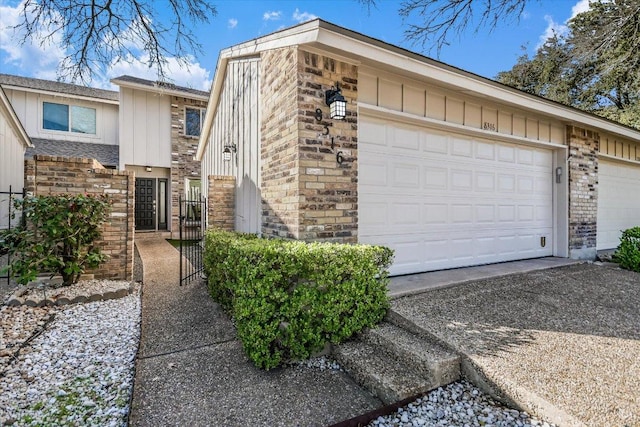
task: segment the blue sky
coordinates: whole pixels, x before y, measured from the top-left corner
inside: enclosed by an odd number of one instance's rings
[[[567,20],[588,6],[588,0],[530,0],[520,20],[505,20],[491,33],[485,27],[475,34],[472,28],[458,38],[452,38],[450,45],[444,47],[438,56],[436,50],[429,51],[404,40],[406,22],[416,22],[411,18],[404,23],[398,12],[400,1],[378,0],[377,7],[368,9],[355,0],[334,0],[316,1],[295,0],[275,1],[211,0],[219,12],[208,23],[193,30],[203,46],[203,53],[193,57],[189,70],[173,66],[171,75],[175,83],[195,88],[208,90],[214,74],[219,51],[227,47],[318,17],[338,25],[434,58],[449,64],[489,78],[494,78],[498,72],[510,69],[522,53],[521,46],[526,45],[531,55],[552,29],[562,32]],[[14,41],[20,38],[9,27],[16,24],[19,1],[0,0],[0,72],[55,80],[57,63],[65,53],[55,46],[42,47],[30,45],[20,45]],[[122,63],[109,68],[93,82],[94,86],[110,88],[109,79],[124,74],[155,80],[155,72],[144,65],[144,57],[139,57],[130,64]]]

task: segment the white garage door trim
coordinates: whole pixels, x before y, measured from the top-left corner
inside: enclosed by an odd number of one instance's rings
[[[640,163],[629,162],[600,155],[598,167],[598,194],[597,225],[597,250],[615,249],[619,244],[621,231],[635,226],[640,226]]]
[[[536,147],[500,142],[393,121],[390,116],[383,120],[361,114],[359,126],[359,242],[386,245],[396,250],[396,259],[390,273],[394,275],[554,255],[553,165],[554,152],[547,147]]]

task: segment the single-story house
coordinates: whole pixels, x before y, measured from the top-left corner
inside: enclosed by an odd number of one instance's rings
[[[620,230],[640,224],[640,131],[521,91],[356,32],[318,19],[221,50],[196,157],[202,164],[202,191],[212,200],[210,218],[231,218],[227,227],[245,232],[296,239],[370,243],[390,246],[396,252],[393,275],[548,256],[594,259],[598,250],[617,247]]]
[[[2,155],[0,157],[0,229],[8,228],[11,220],[10,215],[10,206],[12,193],[18,193],[22,192],[24,184],[24,156],[27,149],[32,146],[30,139],[14,110],[1,84],[0,87],[0,146]]]

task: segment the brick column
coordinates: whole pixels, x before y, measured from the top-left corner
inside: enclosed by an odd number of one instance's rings
[[[193,160],[197,149],[199,138],[185,135],[185,126],[184,122],[185,114],[185,109],[188,107],[206,109],[207,103],[203,101],[188,98],[172,96],[171,101],[171,181],[170,185],[171,197],[171,229],[175,236],[179,229],[179,196],[185,197],[185,178],[196,179],[200,179],[201,171],[201,167],[200,162]]]
[[[357,175],[357,125],[357,83],[358,71],[356,66],[336,60],[330,57],[300,50],[298,58],[298,74],[300,79],[298,87],[299,135],[298,140],[299,150],[299,189],[300,193],[299,220],[299,238],[306,240],[322,240],[349,243],[357,243],[358,214]],[[347,101],[347,115],[345,120],[330,119],[329,114],[330,107],[325,103],[325,91],[336,86],[337,83]],[[317,108],[323,111],[323,119],[319,121],[314,117]],[[336,155],[339,151],[343,157],[342,163],[338,163]],[[328,129],[328,135],[323,135]]]
[[[573,126],[567,126],[567,142],[569,149],[568,172],[569,186],[569,257],[575,259],[594,259],[597,253],[596,246],[597,223],[598,175],[598,151],[600,138],[597,132]]]
[[[209,186],[208,184],[207,216],[208,226],[224,230],[231,231],[235,230],[235,190],[236,188],[235,177],[231,176],[212,176],[208,177]]]

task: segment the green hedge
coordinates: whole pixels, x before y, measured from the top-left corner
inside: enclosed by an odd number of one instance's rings
[[[620,244],[615,254],[615,259],[623,268],[638,272],[640,272],[640,227],[634,227],[623,231],[620,240]]]
[[[248,356],[259,368],[270,369],[286,361],[304,359],[323,348],[326,342],[339,343],[366,327],[370,327],[382,320],[389,306],[387,294],[388,270],[393,258],[393,250],[378,246],[319,243],[259,238],[254,236],[209,229],[206,236],[204,262],[210,294],[233,316],[239,337]]]

